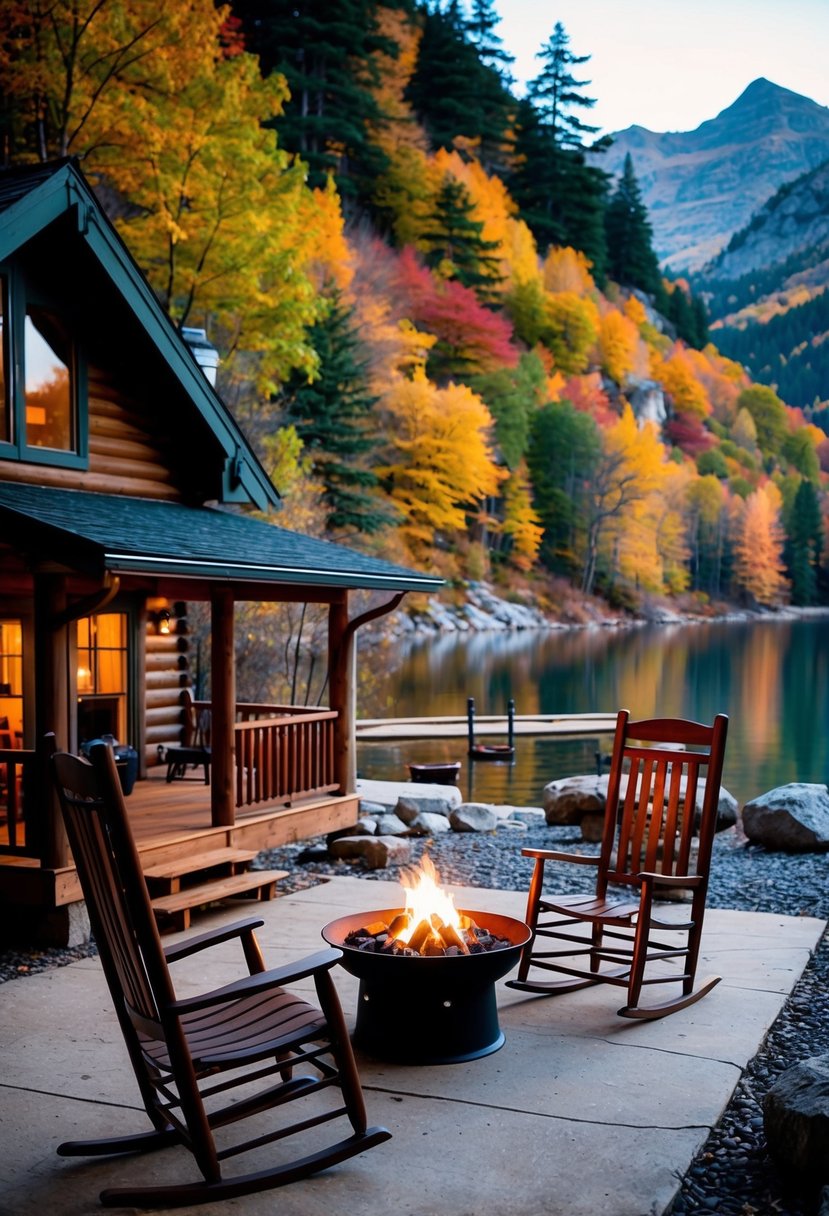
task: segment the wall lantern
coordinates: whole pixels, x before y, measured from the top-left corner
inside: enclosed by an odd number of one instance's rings
[[[169,635],[171,631],[171,615],[168,609],[162,609],[155,614],[157,630],[160,635]]]

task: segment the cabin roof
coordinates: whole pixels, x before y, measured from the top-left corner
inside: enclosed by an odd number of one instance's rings
[[[245,582],[283,583],[336,588],[355,588],[434,592],[443,585],[439,577],[418,573],[342,546],[296,533],[237,512],[132,497],[0,482],[0,528],[17,549],[35,548],[40,555],[87,574],[137,574]]]
[[[0,261],[5,260],[59,219],[74,213],[73,235],[95,259],[120,294],[194,408],[193,426],[207,426],[225,454],[221,488],[216,486],[216,496],[227,502],[248,502],[262,509],[278,505],[279,497],[262,465],[224,402],[205,377],[189,347],[153,293],[146,278],[102,208],[85,177],[72,159],[0,170]]]

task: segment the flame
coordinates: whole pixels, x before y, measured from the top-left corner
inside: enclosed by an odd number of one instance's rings
[[[454,896],[438,887],[439,875],[429,856],[425,854],[420,863],[420,868],[414,867],[401,873],[401,882],[404,888],[407,924],[396,930],[394,936],[405,943],[409,942],[414,931],[423,921],[430,923],[434,914],[446,925],[460,931],[462,924],[461,918],[454,906]]]

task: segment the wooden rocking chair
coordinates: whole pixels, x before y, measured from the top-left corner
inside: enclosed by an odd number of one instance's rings
[[[603,982],[627,988],[627,1002],[618,1012],[622,1017],[648,1019],[659,1018],[696,1002],[720,981],[714,976],[694,989],[705,905],[712,845],[716,823],[728,719],[719,714],[711,727],[679,719],[631,721],[625,709],[618,714],[609,778],[602,845],[599,857],[542,849],[524,849],[523,855],[536,859],[525,919],[534,933],[521,955],[517,977],[508,986],[540,995],[554,995]],[[544,870],[547,861],[597,866],[595,894],[560,896],[543,894]],[[654,905],[661,892],[690,892],[690,914],[679,922],[656,917]],[[644,985],[680,983],[681,991],[675,998],[658,1004],[639,1004]],[[555,972],[569,978],[551,981],[541,978],[543,972]],[[679,934],[679,943],[661,940],[667,932]],[[695,829],[698,833],[696,856],[693,845]],[[702,791],[701,813],[696,807]],[[547,943],[560,943],[548,950]]]
[[[275,970],[267,971],[253,930],[264,922],[253,917],[163,949],[129,824],[111,748],[101,742],[90,749],[90,762],[59,752],[52,761],[67,830],[103,966],[143,1101],[154,1130],[130,1136],[60,1144],[58,1154],[70,1156],[145,1152],[169,1145],[185,1145],[192,1153],[204,1179],[181,1184],[137,1185],[104,1190],[99,1199],[108,1206],[173,1207],[232,1198],[297,1180],[346,1159],[390,1138],[385,1128],[367,1127],[361,1088],[344,1020],[330,973],[342,953],[330,948]],[[239,937],[249,975],[199,996],[177,998],[167,964]],[[312,1129],[344,1115],[351,1128],[347,1137],[304,1155],[226,1179],[221,1172],[224,1159]],[[213,1130],[267,1111],[277,1114],[251,1138],[219,1148]],[[313,975],[320,1009],[285,991],[282,985]],[[314,1093],[336,1087],[340,1099],[307,1108]],[[216,1099],[243,1084],[245,1095],[217,1105]],[[305,1098],[293,1124],[285,1117],[291,1101]]]

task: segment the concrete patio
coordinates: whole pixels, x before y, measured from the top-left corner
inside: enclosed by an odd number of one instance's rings
[[[386,1216],[390,1211],[405,1216],[659,1216],[669,1204],[688,1165],[723,1111],[747,1061],[755,1054],[826,926],[822,920],[713,910],[707,916],[700,975],[721,974],[724,980],[703,1002],[659,1022],[635,1023],[616,1017],[622,992],[603,985],[551,1000],[529,998],[498,984],[498,1002],[506,1043],[500,1051],[472,1063],[413,1068],[359,1057],[370,1120],[392,1130],[392,1141],[312,1179],[280,1190],[196,1209],[210,1216],[232,1211],[251,1216],[279,1211],[281,1216]],[[98,1191],[129,1180],[185,1180],[197,1175],[190,1156],[180,1148],[139,1158],[68,1160],[54,1155],[59,1141],[144,1129],[147,1124],[97,959],[0,985],[3,1064],[0,1080],[0,1213],[5,1216],[86,1216],[98,1209]],[[401,902],[398,885],[337,877],[318,887],[265,904],[224,910],[198,923],[194,931],[256,911],[266,922],[259,935],[268,962],[275,966],[321,947],[320,928],[346,912],[396,906]],[[180,995],[225,983],[242,973],[239,945],[232,942],[175,966]],[[455,887],[456,905],[523,917],[524,894]],[[358,982],[337,967],[335,974],[347,1017],[353,1023]]]

